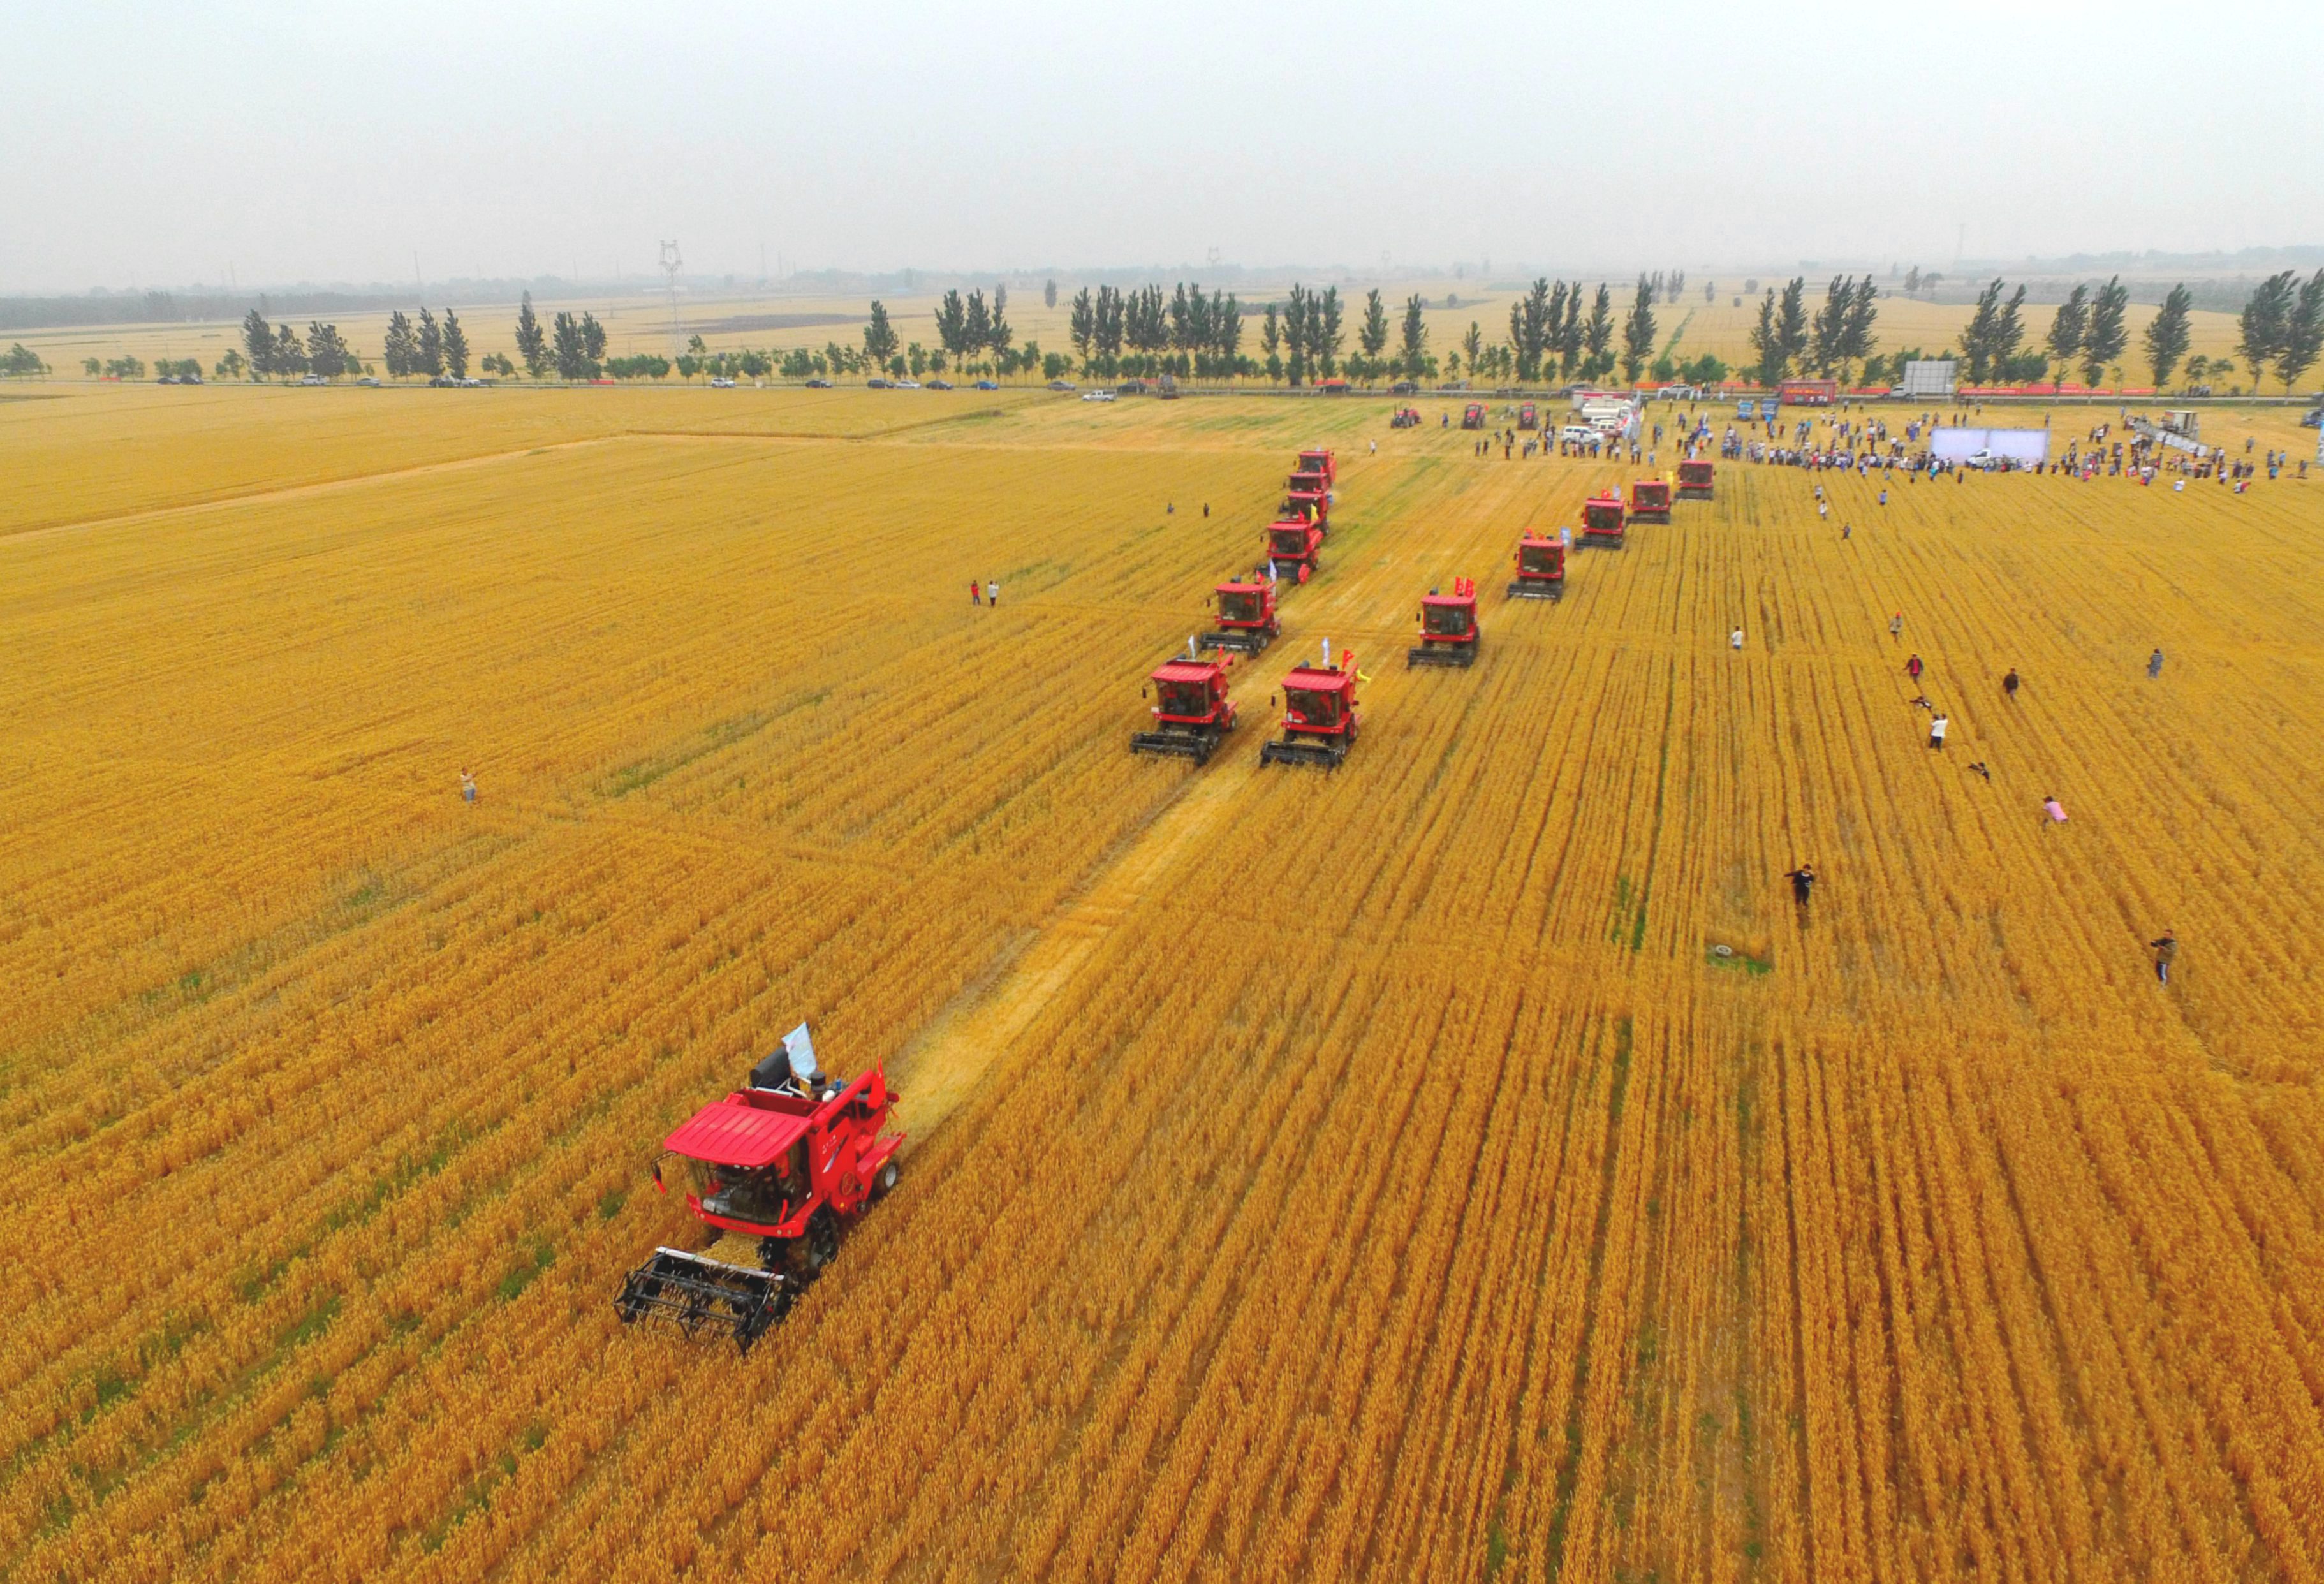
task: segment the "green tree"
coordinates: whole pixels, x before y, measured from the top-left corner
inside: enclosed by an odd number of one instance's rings
[[[392,313],[383,339],[383,360],[391,378],[401,378],[419,371],[418,339],[407,317],[399,309]]]
[[[2016,353],[2023,336],[2022,309],[2027,289],[2021,284],[2006,306],[2000,299],[2006,282],[1997,277],[1978,293],[1969,322],[1959,337],[1960,353],[1968,365],[1969,383],[1978,385],[1997,375]]]
[[[996,285],[992,305],[985,330],[985,345],[991,350],[997,365],[1010,357],[1014,333],[1006,318],[1007,292],[1004,285]]]
[[[222,380],[241,378],[248,368],[247,361],[240,351],[229,348],[214,366],[214,376]]]
[[[2059,365],[2058,380],[2061,382],[2075,365],[2089,330],[2089,309],[2087,285],[2078,282],[2053,317],[2044,345],[2048,358]]]
[[[306,373],[310,366],[307,350],[290,324],[285,323],[277,327],[272,362],[277,373],[286,375]]]
[[[1427,333],[1424,319],[1424,299],[1418,293],[1408,297],[1405,309],[1398,360],[1400,370],[1406,378],[1416,380],[1422,378],[1425,370]]]
[[[441,376],[444,373],[443,343],[440,325],[423,305],[420,317],[416,342],[417,354],[411,372],[433,378]]]
[[[2238,318],[2238,341],[2236,348],[2254,374],[2255,394],[2262,376],[2284,348],[2295,300],[2294,271],[2285,271],[2261,282],[2252,292]]]
[[[595,377],[597,364],[604,358],[607,346],[606,332],[592,313],[585,312],[580,319],[579,327],[585,361],[591,365],[586,377]]]
[[[1280,382],[1285,372],[1280,351],[1283,335],[1283,328],[1277,306],[1270,301],[1264,310],[1260,336],[1260,344],[1264,357],[1263,364],[1270,382]]]
[[[92,379],[97,377],[103,373],[103,364],[100,359],[89,355],[82,360],[82,365],[85,374]]]
[[[2108,368],[2119,357],[2128,343],[2126,323],[2127,289],[2122,286],[2118,274],[2095,294],[2081,349],[2084,383],[2096,389]]]
[[[348,372],[354,360],[335,324],[310,322],[307,341],[307,351],[313,373],[327,379],[335,379]]]
[[[862,333],[865,355],[875,364],[884,365],[896,355],[899,339],[890,322],[890,316],[881,300],[872,299],[869,318]]]
[[[1821,376],[1831,377],[1835,364],[1840,361],[1845,340],[1848,314],[1853,297],[1853,283],[1849,276],[1834,276],[1828,286],[1825,301],[1812,317],[1807,361]]]
[[[46,373],[50,369],[37,355],[21,343],[13,343],[5,357],[0,355],[0,376],[19,377]]]
[[[1869,272],[1858,279],[1850,300],[1840,349],[1843,378],[1846,374],[1846,365],[1851,360],[1864,360],[1868,364],[1877,342],[1874,334],[1878,314],[1877,301],[1878,290]]]
[[[1780,336],[1786,364],[1798,363],[1808,346],[1807,315],[1804,306],[1804,277],[1795,277],[1784,287],[1778,303],[1776,328]]]
[[[2319,353],[2324,351],[2324,269],[2320,269],[2301,286],[2290,310],[2285,332],[2274,361],[2275,370],[2289,392],[2294,382],[2317,362]]]
[[[441,352],[446,372],[454,379],[466,379],[470,361],[470,349],[468,342],[454,311],[448,306],[442,323],[441,336]]]
[[[1600,380],[1612,369],[1613,362],[1609,348],[1612,332],[1610,288],[1601,281],[1593,298],[1589,317],[1582,329],[1582,338],[1587,355],[1582,372],[1584,379]]]
[[[246,315],[241,327],[254,380],[273,373],[275,339],[272,328],[258,309],[253,308]]]
[[[1056,306],[1058,292],[1056,281],[1053,278],[1047,281],[1044,294],[1045,309],[1053,309]],[[1052,378],[1060,377],[1053,374]]]
[[[1382,357],[1390,336],[1390,328],[1385,312],[1381,290],[1373,288],[1367,294],[1364,315],[1358,335],[1360,347],[1368,363],[1375,363]]]
[[[1091,291],[1085,286],[1074,297],[1069,312],[1069,339],[1085,373],[1089,371],[1095,336],[1095,316]]]
[[[1546,278],[1536,278],[1519,302],[1511,304],[1510,345],[1514,350],[1515,373],[1520,383],[1532,383],[1540,378],[1543,361],[1555,327],[1555,317],[1560,302],[1554,299]],[[1562,282],[1557,290],[1561,299],[1564,290]]]
[[[2190,317],[2192,295],[2182,283],[2177,283],[2167,295],[2155,318],[2149,324],[2143,336],[2144,345],[2156,390],[2163,390],[2180,359],[2184,355],[2191,337]],[[2195,365],[2190,364],[2188,372],[2190,381],[2200,377]]]
[[[955,289],[946,290],[940,300],[936,317],[938,338],[944,349],[956,363],[965,359],[969,352],[966,312],[961,292]]]
[[[552,358],[559,378],[567,382],[576,382],[593,377],[596,371],[586,355],[582,330],[579,323],[569,311],[559,310],[555,317],[551,332]]]
[[[1470,368],[1473,371],[1481,371],[1486,365],[1484,347],[1480,328],[1477,321],[1471,320],[1461,344],[1461,349]]]
[[[970,291],[963,321],[961,355],[964,359],[975,357],[988,346],[991,325],[991,309],[981,289]]]
[[[1561,378],[1570,379],[1576,371],[1582,353],[1583,333],[1581,323],[1581,283],[1577,281],[1568,286],[1565,295],[1565,306],[1557,334],[1558,356]]]
[[[1656,323],[1653,307],[1656,288],[1644,273],[1639,276],[1634,300],[1624,325],[1622,363],[1626,383],[1634,385],[1652,354],[1655,339]]]
[[[1295,283],[1287,295],[1283,318],[1283,331],[1287,382],[1295,388],[1304,384],[1309,365],[1311,337],[1309,324],[1314,310],[1310,294],[1302,284]]]
[[[1764,388],[1774,389],[1788,372],[1788,356],[1784,349],[1781,331],[1777,318],[1777,293],[1771,288],[1762,299],[1757,322],[1749,336],[1749,344],[1757,354],[1759,360],[1755,372],[1756,382]]]
[[[1326,288],[1315,303],[1310,317],[1311,331],[1311,350],[1320,374],[1327,379],[1335,375],[1338,369],[1338,358],[1344,336],[1342,324],[1343,306],[1336,286]]]
[[[538,380],[549,369],[552,361],[547,336],[535,312],[530,292],[526,291],[523,296],[515,330],[515,343],[519,355],[531,378]]]

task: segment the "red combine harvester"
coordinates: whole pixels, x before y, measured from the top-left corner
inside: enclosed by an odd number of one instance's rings
[[[1561,600],[1565,585],[1565,546],[1559,538],[1527,531],[1522,538],[1516,555],[1516,580],[1508,585],[1507,597]]]
[[[1358,678],[1352,652],[1346,654],[1341,666],[1331,663],[1329,643],[1325,640],[1322,666],[1296,665],[1283,679],[1282,736],[1263,745],[1259,764],[1282,763],[1315,765],[1336,769],[1356,740],[1360,720],[1355,689]]]
[[[1186,757],[1203,765],[1236,723],[1236,707],[1228,695],[1227,667],[1218,662],[1193,658],[1194,642],[1190,640],[1188,657],[1171,659],[1151,673],[1150,683],[1157,703],[1151,707],[1157,728],[1132,735],[1132,752]]]
[[[1433,589],[1425,598],[1420,613],[1422,645],[1407,650],[1407,666],[1450,666],[1466,668],[1472,665],[1480,645],[1480,631],[1476,619],[1476,590],[1473,579],[1455,578],[1453,592],[1447,596]]]
[[[1316,474],[1322,475],[1323,488],[1327,491],[1336,487],[1335,453],[1332,448],[1315,447],[1300,451],[1295,472],[1298,474]]]
[[[1530,401],[1519,406],[1517,427],[1521,430],[1530,431],[1538,428],[1537,406]]]
[[[1643,480],[1633,483],[1628,515],[1631,521],[1652,521],[1668,523],[1671,520],[1672,485],[1665,480]]]
[[[1277,514],[1284,520],[1302,520],[1313,522],[1328,533],[1330,508],[1332,502],[1328,475],[1323,472],[1302,472],[1290,474],[1286,482],[1286,493]]]
[[[842,1229],[896,1184],[901,1134],[884,1133],[896,1099],[879,1066],[844,1084],[827,1082],[816,1065],[807,1026],[803,1023],[751,1072],[748,1087],[701,1109],[664,1140],[664,1154],[682,1157],[688,1170],[687,1207],[714,1234],[733,1233],[758,1239],[757,1269],[664,1246],[627,1276],[614,1303],[620,1321],[667,1320],[690,1337],[707,1325],[727,1330],[742,1351],[787,1313],[798,1296],[837,1252]],[[664,1181],[659,1159],[653,1172],[658,1188]]]
[[[1216,585],[1214,597],[1217,612],[1215,630],[1201,635],[1197,640],[1200,649],[1221,649],[1251,655],[1264,650],[1280,632],[1274,583],[1262,576],[1250,582],[1230,581]]]
[[[1618,548],[1624,546],[1626,517],[1623,502],[1617,493],[1590,498],[1583,506],[1582,544]]]
[[[1707,458],[1680,461],[1677,467],[1678,498],[1687,500],[1711,500],[1713,495],[1714,463]]]
[[[1464,429],[1482,429],[1485,424],[1485,409],[1483,403],[1471,402],[1466,405],[1461,427]]]
[[[1277,578],[1289,577],[1303,584],[1315,572],[1320,571],[1320,548],[1325,531],[1322,524],[1304,520],[1275,521],[1268,530],[1267,552]]]

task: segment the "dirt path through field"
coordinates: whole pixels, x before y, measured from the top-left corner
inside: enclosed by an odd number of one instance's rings
[[[1096,871],[1084,890],[1037,931],[997,977],[966,990],[907,1046],[892,1064],[904,1098],[902,1119],[917,1140],[924,1140],[977,1084],[1000,1054],[1024,1033],[1048,1003],[1079,972],[1098,946],[1189,852],[1199,847],[1237,800],[1256,768],[1258,747],[1271,728],[1262,700],[1240,699],[1242,725],[1205,768],[1185,767],[1186,784],[1161,813]],[[1157,763],[1157,774],[1179,773],[1176,762]],[[1257,684],[1250,677],[1238,694]]]

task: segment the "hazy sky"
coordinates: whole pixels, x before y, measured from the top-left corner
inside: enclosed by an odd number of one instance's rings
[[[1484,259],[1576,268],[1879,260],[1950,264],[1964,226],[1969,256],[2324,243],[2324,4],[1826,4],[1140,5],[448,5],[12,4],[0,28],[0,291],[216,281],[373,281],[426,276],[639,272],[674,235],[693,272],[757,275],[761,245],[795,267],[997,269],[1152,262],[1342,263],[1363,269]]]

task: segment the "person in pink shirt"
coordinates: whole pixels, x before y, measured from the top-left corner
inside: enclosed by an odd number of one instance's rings
[[[2042,808],[2047,819],[2052,823],[2066,823],[2068,816],[2061,803],[2053,796],[2045,797]]]

